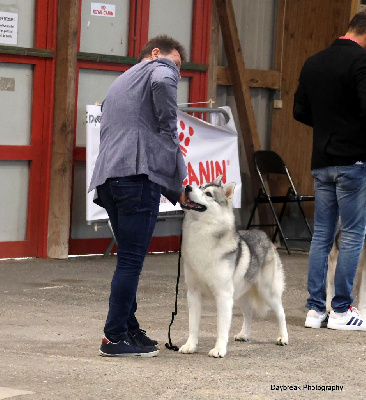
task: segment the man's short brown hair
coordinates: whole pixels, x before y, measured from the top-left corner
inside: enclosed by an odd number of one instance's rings
[[[364,11],[358,13],[354,16],[350,22],[348,27],[348,31],[354,32],[358,35],[362,35],[366,33],[366,12]]]
[[[144,58],[150,56],[154,48],[158,48],[163,55],[170,54],[174,49],[177,50],[180,55],[182,63],[186,61],[187,57],[185,48],[176,40],[166,35],[161,35],[155,37],[151,39],[146,43],[142,49],[138,58],[138,63]]]

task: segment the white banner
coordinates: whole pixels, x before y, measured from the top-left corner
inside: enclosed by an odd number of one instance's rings
[[[188,170],[188,175],[182,185],[199,186],[207,182],[212,182],[218,175],[223,175],[222,183],[225,185],[231,182],[236,183],[233,201],[234,208],[241,208],[241,182],[238,152],[238,137],[231,111],[229,107],[222,107],[231,116],[228,123],[223,122],[223,116],[216,113],[214,124],[207,123],[178,110],[178,130],[180,145]],[[99,149],[101,106],[86,105],[86,151],[87,159],[86,184],[88,188]],[[105,210],[93,203],[94,192],[87,193],[86,218],[88,222],[108,219]],[[159,211],[164,212],[182,209],[179,204],[173,206],[167,199],[162,196]]]
[[[87,105],[86,108],[86,190],[88,190],[97,157],[99,153],[100,133],[101,105]],[[93,202],[94,190],[86,194],[86,221],[91,222],[103,220],[108,220],[108,216],[104,208],[97,205]]]

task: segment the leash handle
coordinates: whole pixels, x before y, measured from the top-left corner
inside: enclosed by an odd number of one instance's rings
[[[179,285],[181,266],[181,255],[182,235],[182,231],[181,233],[180,243],[179,247],[178,266],[178,270],[176,284],[175,305],[175,309],[172,313],[172,317],[171,321],[169,325],[168,336],[169,343],[165,343],[165,347],[170,350],[177,351],[180,349],[178,347],[172,344],[170,331],[171,333],[171,327],[174,321],[175,316],[177,315],[178,309],[178,297]]]

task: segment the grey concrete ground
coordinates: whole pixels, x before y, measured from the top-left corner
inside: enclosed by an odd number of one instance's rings
[[[174,306],[175,287],[177,270],[177,254],[148,255],[140,281],[138,314],[141,325],[150,336],[159,340],[161,350],[158,357],[149,359],[109,359],[98,356],[109,293],[109,286],[115,263],[115,257],[84,257],[65,260],[0,260],[0,399],[7,398],[27,400],[101,399],[126,399],[130,400],[151,399],[251,399],[364,398],[366,391],[366,332],[342,332],[323,329],[307,329],[303,327],[305,313],[307,261],[307,253],[290,254],[280,252],[286,275],[287,286],[284,297],[290,341],[287,347],[276,346],[277,328],[273,315],[255,320],[253,324],[252,340],[247,343],[234,342],[233,336],[240,328],[242,322],[239,310],[235,308],[227,356],[220,360],[206,356],[214,344],[216,324],[214,306],[205,304],[201,327],[201,339],[198,354],[183,355],[165,348],[168,328]],[[172,342],[180,346],[185,341],[188,327],[188,318],[184,278],[179,287],[178,314],[172,327]]]

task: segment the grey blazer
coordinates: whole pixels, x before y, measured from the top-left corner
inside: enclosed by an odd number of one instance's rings
[[[179,145],[179,140],[177,132],[177,86],[179,79],[179,71],[173,62],[166,58],[159,58],[151,61],[143,61],[130,68],[115,80],[109,90],[103,105],[102,112],[99,154],[95,166],[90,184],[89,191],[104,183],[108,178],[129,176],[140,174],[146,174],[150,180],[162,186],[162,192],[173,202],[177,201],[181,192],[182,183],[187,174],[187,171]]]

